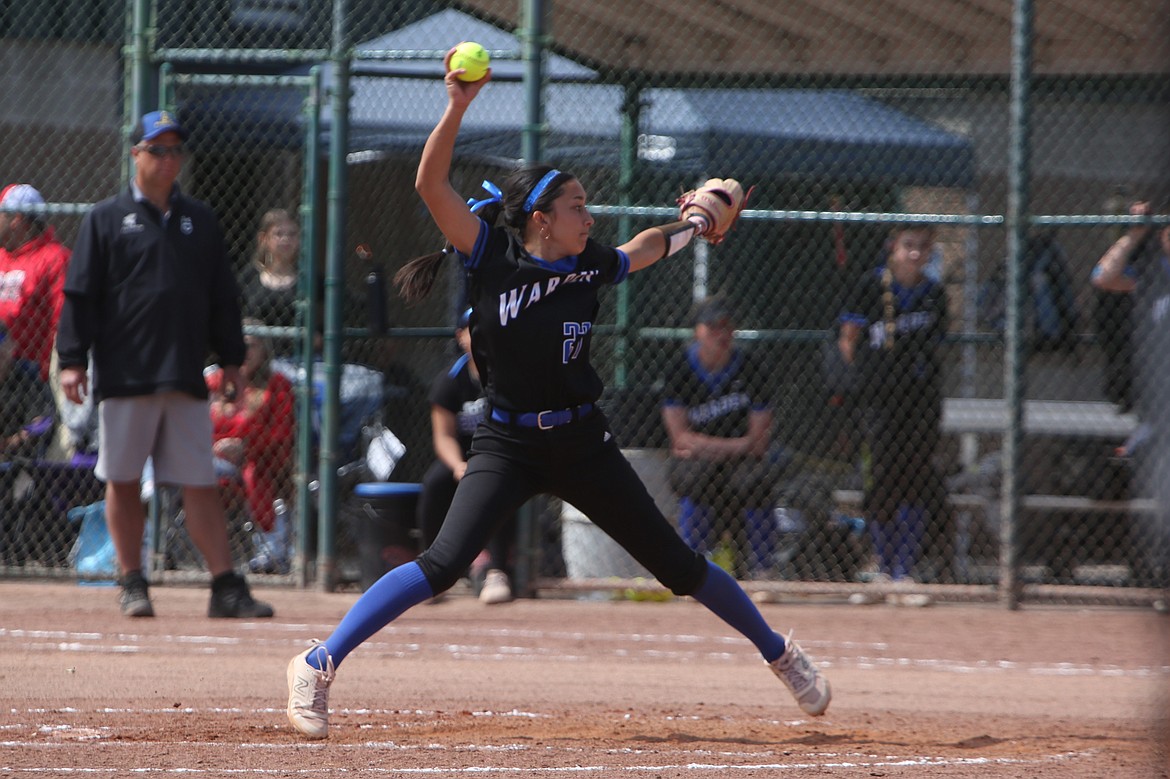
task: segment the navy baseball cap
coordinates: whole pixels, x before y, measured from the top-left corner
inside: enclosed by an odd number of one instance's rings
[[[182,141],[186,141],[189,136],[188,131],[180,125],[173,113],[165,110],[147,113],[142,117],[132,130],[130,138],[133,145],[145,141],[152,140],[165,133],[170,132],[176,133]]]

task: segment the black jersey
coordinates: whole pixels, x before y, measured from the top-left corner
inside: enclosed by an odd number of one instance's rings
[[[519,413],[561,409],[597,402],[604,387],[590,361],[590,345],[593,327],[599,308],[598,293],[603,285],[622,283],[629,273],[629,258],[616,248],[606,247],[590,239],[582,253],[550,263],[530,255],[513,231],[501,227],[493,228],[482,222],[472,254],[464,259],[469,275],[473,313],[470,319],[472,349],[490,405]]]
[[[486,415],[486,402],[480,382],[472,374],[470,367],[470,358],[463,354],[451,367],[438,375],[432,385],[430,393],[431,404],[452,412],[456,419],[456,434],[465,457],[469,452],[474,432]]]
[[[928,278],[913,287],[904,287],[891,277],[888,282],[893,306],[893,347],[888,349],[885,267],[866,272],[852,291],[840,320],[858,325],[863,332],[855,356],[861,390],[870,402],[879,405],[900,405],[907,402],[914,403],[941,404],[941,372],[936,349],[947,329],[948,315],[946,292],[942,285]]]
[[[716,373],[708,372],[699,362],[697,344],[692,344],[674,360],[667,373],[663,405],[667,407],[683,407],[692,430],[698,433],[723,438],[737,438],[748,434],[750,412],[766,410],[771,406],[764,391],[765,384],[757,361],[742,350],[735,349],[728,364]]]

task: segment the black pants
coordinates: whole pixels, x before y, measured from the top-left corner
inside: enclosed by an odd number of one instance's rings
[[[437,537],[446,517],[458,485],[451,469],[440,460],[436,460],[428,469],[422,478],[422,489],[418,503],[416,521],[424,541],[424,548],[429,548]],[[515,513],[504,518],[498,531],[492,535],[486,546],[490,558],[488,567],[506,572],[511,575],[511,552],[516,540],[517,525]]]
[[[940,513],[945,496],[945,486],[933,459],[941,438],[940,416],[927,404],[907,403],[901,406],[870,409],[867,415],[867,435],[871,460],[870,472],[865,487],[863,510],[870,519],[881,522],[892,522],[902,504],[919,506],[936,515]]]
[[[466,473],[458,485],[449,512],[433,544],[417,559],[435,594],[454,585],[502,522],[533,496],[546,492],[575,506],[676,595],[692,594],[703,582],[707,561],[688,547],[665,518],[612,437],[603,413],[596,411],[582,420],[549,430],[511,427],[489,420],[482,423],[475,435]]]

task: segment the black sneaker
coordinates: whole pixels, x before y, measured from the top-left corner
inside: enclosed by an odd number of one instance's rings
[[[135,571],[124,576],[118,581],[122,589],[120,596],[120,607],[123,615],[129,617],[153,617],[154,614],[148,591],[148,583],[139,571]]]
[[[270,605],[253,599],[245,579],[235,572],[215,578],[212,583],[212,590],[208,612],[209,618],[241,618],[245,619],[268,618],[274,616],[274,610]]]

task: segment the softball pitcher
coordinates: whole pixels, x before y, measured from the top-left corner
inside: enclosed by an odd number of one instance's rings
[[[445,255],[461,259],[469,277],[472,347],[490,409],[474,436],[467,468],[436,541],[417,559],[391,570],[363,594],[328,638],[294,657],[288,665],[288,718],[297,731],[312,739],[328,735],[328,691],[336,670],[352,650],[405,611],[453,585],[483,547],[497,526],[532,496],[548,492],[578,507],[676,595],[691,595],[750,640],[807,714],[822,715],[831,700],[829,684],[795,643],[773,631],[735,580],[692,550],[678,536],[621,453],[597,404],[604,387],[590,363],[590,345],[600,290],[682,249],[696,234],[717,243],[732,226],[747,197],[737,182],[717,179],[681,198],[680,221],[642,231],[620,247],[602,246],[588,237],[594,221],[587,208],[585,188],[573,175],[544,166],[526,167],[511,175],[501,192],[485,181],[491,199],[470,207],[451,185],[449,175],[455,140],[465,111],[491,76],[465,83],[458,68],[446,74],[447,108],[424,146],[415,186],[453,251],[418,258],[401,269],[395,279],[408,302],[427,295]]]

